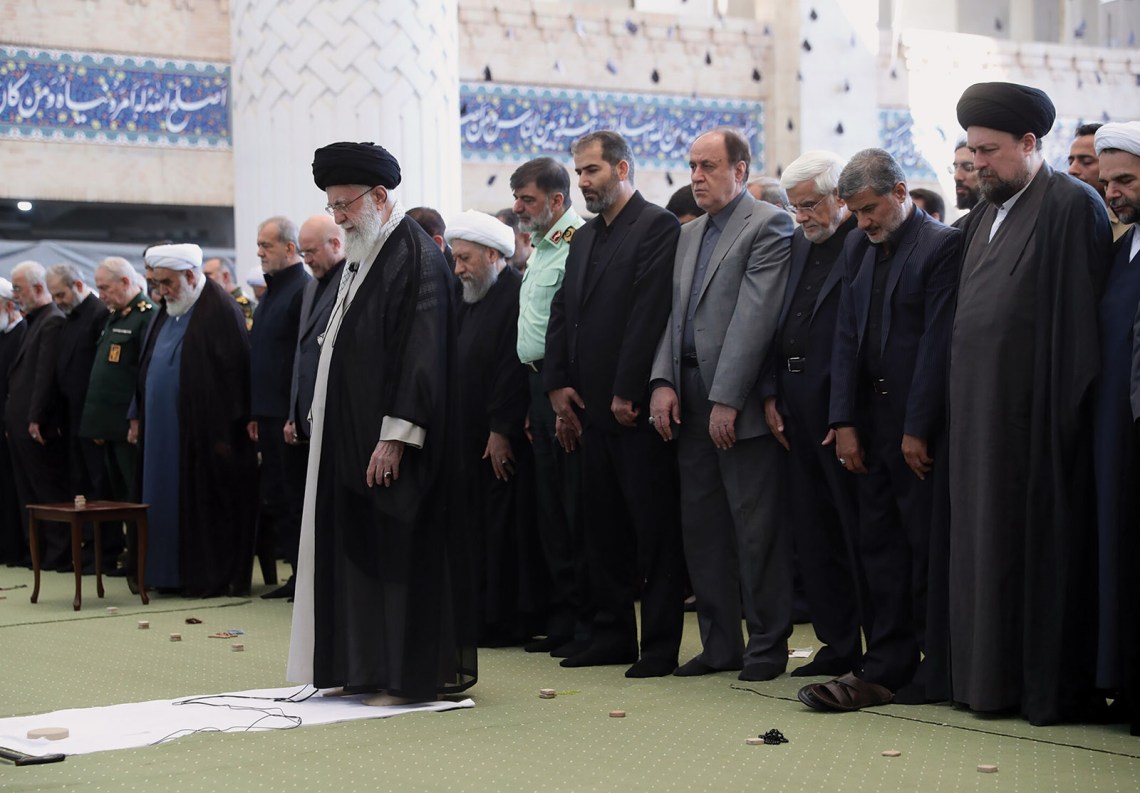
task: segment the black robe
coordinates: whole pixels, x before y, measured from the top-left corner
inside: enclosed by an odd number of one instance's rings
[[[29,554],[24,536],[25,523],[16,486],[7,434],[3,430],[3,412],[8,394],[8,369],[23,341],[27,328],[27,322],[21,320],[16,326],[0,334],[0,564],[14,564],[22,562]]]
[[[1123,693],[1134,713],[1140,712],[1140,681],[1132,678],[1140,624],[1140,579],[1136,569],[1140,556],[1140,437],[1134,428],[1130,399],[1130,380],[1133,349],[1133,328],[1140,297],[1140,256],[1130,261],[1132,235],[1139,233],[1134,227],[1120,239],[1100,307],[1101,355],[1102,369],[1097,384],[1094,436],[1098,531],[1098,622],[1097,687],[1115,694]]]
[[[179,465],[181,476],[179,502],[179,561],[183,595],[197,597],[249,594],[251,582],[256,501],[256,450],[248,435],[250,378],[249,340],[240,308],[222,288],[208,279],[191,315],[183,342],[180,372],[179,415],[180,424]],[[142,475],[145,454],[170,454],[169,449],[148,449],[145,445],[145,383],[159,330],[169,318],[164,302],[147,332],[141,360],[136,401],[140,418],[138,477]]]
[[[459,392],[461,409],[462,453],[470,474],[463,481],[474,581],[478,588],[476,603],[480,645],[514,643],[542,630],[545,595],[545,567],[536,531],[534,461],[523,427],[529,404],[529,380],[516,351],[521,276],[509,265],[500,272],[496,282],[478,303],[461,303],[459,310]],[[514,459],[514,475],[507,481],[496,479],[490,460],[481,459],[491,431],[508,437]]]
[[[1092,688],[1095,518],[1093,509],[1091,419],[1093,382],[1098,370],[1097,306],[1112,239],[1102,200],[1084,184],[1043,165],[992,241],[985,244],[996,209],[986,201],[976,206],[964,222],[964,260],[952,335],[948,407],[949,517],[949,639],[953,699],[978,711],[1018,710],[1036,725],[1081,718]]]
[[[477,678],[473,621],[470,617],[470,570],[454,497],[463,472],[457,441],[454,280],[438,247],[412,220],[404,218],[389,236],[346,310],[339,301],[333,312],[344,311],[329,365],[314,518],[313,640],[313,684],[321,688],[343,686],[348,691],[385,690],[396,696],[424,699],[469,688]],[[366,487],[366,472],[385,416],[403,419],[427,430],[424,448],[405,447],[397,480],[391,487]]]

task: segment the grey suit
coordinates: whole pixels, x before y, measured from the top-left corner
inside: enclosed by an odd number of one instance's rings
[[[745,669],[744,678],[759,665],[786,668],[787,639],[791,631],[791,547],[777,514],[782,468],[781,450],[766,425],[758,379],[775,332],[788,273],[793,225],[789,215],[744,193],[726,221],[710,258],[691,319],[695,357],[682,355],[683,338],[700,247],[710,220],[706,215],[683,226],[675,260],[670,323],[658,346],[652,374],[655,387],[670,386],[678,393],[682,421],[677,433],[685,553],[697,602],[703,649],[699,660],[716,669]],[[709,415],[714,402],[736,408],[735,443],[730,450],[717,451],[709,435]],[[740,638],[741,600],[749,635],[746,647]]]
[[[329,320],[336,297],[343,260],[329,271],[323,279],[312,279],[305,286],[303,291],[296,352],[294,356],[288,419],[296,424],[298,436],[307,441],[311,433],[309,414],[313,398],[320,351],[319,337],[323,334]],[[317,300],[316,293],[322,283],[327,284]]]

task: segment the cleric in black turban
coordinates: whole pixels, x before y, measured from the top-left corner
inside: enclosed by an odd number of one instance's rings
[[[977,126],[1008,132],[1018,137],[1030,132],[1040,139],[1050,131],[1057,114],[1051,99],[1040,89],[1012,83],[992,82],[973,84],[963,93],[957,105],[957,117],[962,129]]]
[[[332,185],[346,185],[350,184],[374,187],[379,185],[389,189],[397,187],[401,180],[400,166],[395,157],[383,147],[371,142],[337,142],[316,150],[312,167],[315,184],[321,191]]]

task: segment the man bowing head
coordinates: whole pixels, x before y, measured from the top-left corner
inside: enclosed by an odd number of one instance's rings
[[[406,213],[392,192],[401,182],[400,164],[386,149],[372,143],[342,142],[316,150],[313,165],[314,181],[327,194],[326,210],[345,232],[345,260],[330,320],[323,336],[311,412],[312,427],[288,671],[289,680],[366,696],[366,704],[388,705],[435,699],[439,694],[467,689],[476,679],[474,643],[461,634],[472,625],[459,608],[468,601],[465,559],[445,483],[463,475],[453,445],[455,335],[452,278],[440,249]]]

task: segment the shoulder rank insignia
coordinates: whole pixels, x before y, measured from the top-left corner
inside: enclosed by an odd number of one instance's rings
[[[562,234],[562,238],[568,243],[572,241],[572,238],[575,232],[575,228],[571,226],[566,229]]]
[[[250,304],[248,298],[243,295],[239,296],[235,297],[235,301],[240,305],[245,306]]]
[[[136,305],[136,306],[140,312],[145,312],[151,308],[153,308],[151,304],[144,300],[140,300]]]

